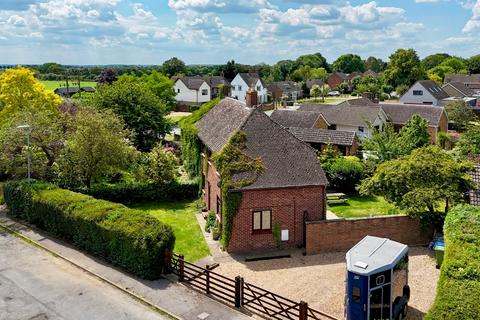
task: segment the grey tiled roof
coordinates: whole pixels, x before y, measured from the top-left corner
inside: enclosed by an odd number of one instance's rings
[[[469,193],[470,203],[471,205],[480,206],[480,187],[479,189],[471,190]],[[471,173],[472,177],[474,183],[480,186],[480,166],[476,166],[473,172]]]
[[[258,81],[259,79],[264,87],[265,87],[265,83],[263,81],[257,73],[239,73],[239,75],[245,82],[249,87],[254,87]]]
[[[292,133],[299,139],[305,142],[310,143],[317,143],[350,146],[353,144],[355,137],[355,132],[351,131],[332,130],[313,128],[307,128],[291,127],[287,129]]]
[[[441,87],[443,88],[447,86],[451,86],[461,93],[464,96],[470,97],[474,95],[474,91],[467,87],[464,83],[460,82],[450,82],[445,84]]]
[[[178,78],[177,81],[182,81],[188,89],[195,90],[199,90],[200,87],[205,81],[206,80],[201,77],[181,77],[183,78]]]
[[[432,80],[421,80],[417,82],[419,83],[433,96],[437,99],[441,100],[442,99],[448,98],[449,96],[437,83]]]
[[[317,112],[299,112],[295,110],[274,110],[271,115],[271,119],[286,128],[293,127],[308,128],[312,128],[315,124],[319,117],[322,117],[321,113]]]
[[[372,105],[358,105],[350,103],[344,103],[337,105],[325,105],[313,103],[302,103],[298,111],[311,111],[320,112],[328,123],[329,124],[356,126],[366,126],[369,124],[373,123],[382,111],[381,106],[376,104]]]
[[[469,75],[465,74],[446,74],[444,79],[444,83],[454,82],[469,83],[480,83],[480,74],[473,74]]]
[[[228,141],[236,131],[242,131],[246,134],[247,146],[244,152],[252,158],[260,158],[264,167],[263,171],[251,185],[241,188],[245,190],[292,187],[326,185],[328,182],[317,158],[315,150],[305,143],[301,141],[281,126],[272,120],[264,113],[256,109],[248,108],[243,103],[231,98],[226,98],[213,108],[197,123],[198,135],[202,142],[214,152],[219,151]],[[250,172],[234,174],[234,181],[251,176]]]
[[[322,86],[324,83],[324,81],[320,79],[311,79],[313,80],[308,80],[306,81],[306,85],[308,89],[313,89],[311,88],[315,85]]]
[[[430,127],[438,127],[439,125],[442,114],[445,112],[443,107],[423,105],[417,105],[395,104],[381,104],[382,108],[392,121],[395,124],[404,124],[411,119],[414,114],[417,114],[423,118],[427,121]]]

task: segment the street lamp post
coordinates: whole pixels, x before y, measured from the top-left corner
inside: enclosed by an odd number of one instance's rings
[[[27,141],[27,152],[26,156],[27,162],[27,178],[28,184],[31,184],[31,166],[30,149],[31,131],[32,131],[30,126],[28,125],[21,125],[16,127],[19,129],[23,129],[28,130]]]

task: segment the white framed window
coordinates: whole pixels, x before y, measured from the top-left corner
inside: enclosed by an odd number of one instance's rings
[[[208,89],[202,89],[202,93],[201,91],[202,96],[204,96],[208,95]]]
[[[177,92],[178,93],[180,93],[180,89],[178,87]]]
[[[358,131],[363,133],[365,128],[361,126],[359,126],[358,129]]]
[[[257,91],[261,91],[261,86],[257,86],[256,89]]]
[[[238,91],[241,91],[242,90],[242,86],[240,84],[238,87]]]
[[[266,210],[254,210],[252,213],[252,220],[253,224],[252,227],[253,231],[271,230],[271,221],[272,217],[270,208]]]
[[[413,90],[413,95],[416,96],[423,96],[423,90]]]

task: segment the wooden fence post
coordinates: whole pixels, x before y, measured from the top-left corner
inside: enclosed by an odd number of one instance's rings
[[[206,265],[206,294],[209,294],[210,292],[210,266],[208,265]]]
[[[235,279],[235,306],[236,308],[240,308],[243,304],[243,290],[244,280],[242,277],[238,276]]]
[[[178,257],[179,269],[179,282],[182,282],[184,279],[184,257],[183,255],[179,255]]]
[[[171,251],[167,249],[164,254],[164,264],[162,267],[163,274],[168,275],[166,274],[170,274],[172,271],[172,253]]]
[[[302,301],[301,300],[299,307],[299,320],[307,320],[308,318],[308,304],[306,302]]]

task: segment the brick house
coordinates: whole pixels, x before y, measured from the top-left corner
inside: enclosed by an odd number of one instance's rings
[[[347,74],[340,72],[332,72],[328,77],[326,82],[332,90],[336,88],[342,83],[344,82],[349,83],[351,80]]]
[[[219,152],[236,132],[242,131],[246,137],[246,146],[244,153],[251,158],[260,159],[263,165],[263,169],[254,182],[234,191],[242,193],[242,198],[233,221],[231,238],[227,252],[243,252],[258,249],[274,248],[276,244],[271,230],[274,226],[279,225],[281,230],[282,246],[286,247],[305,246],[305,222],[325,220],[326,214],[326,196],[325,189],[328,182],[317,158],[315,150],[286,130],[261,111],[247,106],[247,104],[231,98],[226,98],[208,112],[197,124],[198,136],[202,144],[202,156],[207,158],[206,172],[204,172],[204,197],[208,210],[213,210],[222,224],[222,196],[220,188],[220,177],[211,158],[214,153]],[[232,176],[233,180],[241,179],[245,172]],[[251,100],[247,98],[247,103]]]
[[[307,143],[320,152],[324,150],[328,144],[332,146],[343,155],[349,156],[357,154],[359,142],[355,131],[333,130],[329,126],[328,122],[324,117],[321,112],[305,112],[290,110],[275,110],[271,115],[271,119],[281,125],[292,133],[299,139]]]
[[[430,137],[430,144],[436,144],[440,132],[448,132],[448,118],[446,112],[443,107],[424,105],[387,104],[381,104],[382,109],[385,111],[394,127],[395,131],[398,131],[416,114],[425,119],[428,123],[428,130]]]

